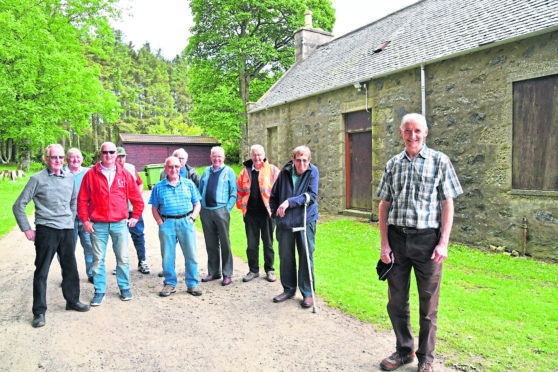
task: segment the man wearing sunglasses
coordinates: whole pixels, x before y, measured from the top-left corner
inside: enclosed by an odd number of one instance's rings
[[[134,227],[142,214],[144,207],[144,202],[132,175],[116,162],[116,146],[111,142],[104,142],[99,153],[101,161],[88,171],[84,177],[78,197],[78,214],[86,230],[90,235],[93,251],[93,264],[92,268],[95,291],[91,306],[101,306],[106,290],[106,282],[105,259],[108,240],[110,236],[117,263],[116,275],[122,301],[128,301],[132,299],[129,276],[128,237],[128,227]],[[133,207],[132,217],[128,218],[128,199]]]
[[[25,234],[29,241],[34,241],[36,250],[35,269],[33,281],[33,305],[32,309],[34,316],[32,324],[35,328],[45,326],[45,314],[47,309],[46,296],[47,277],[54,255],[58,254],[62,271],[62,289],[63,295],[66,300],[66,310],[72,310],[84,312],[89,310],[89,306],[79,302],[80,287],[77,266],[74,249],[74,222],[76,211],[76,197],[77,193],[74,178],[70,173],[62,170],[64,162],[64,148],[58,144],[53,144],[47,147],[44,159],[47,165],[45,169],[32,176],[13,206],[13,212],[19,227]],[[35,206],[35,231],[31,228],[24,208],[33,199]]]

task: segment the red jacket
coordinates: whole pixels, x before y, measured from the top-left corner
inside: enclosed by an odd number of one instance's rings
[[[90,220],[106,222],[115,222],[120,221],[129,217],[128,210],[128,199],[132,203],[133,209],[133,218],[139,219],[142,214],[144,207],[143,199],[137,187],[136,182],[130,172],[124,170],[120,164],[116,163],[117,171],[109,193],[108,186],[108,180],[103,174],[99,163],[98,163],[84,175],[78,196],[77,206],[79,219],[83,222]]]

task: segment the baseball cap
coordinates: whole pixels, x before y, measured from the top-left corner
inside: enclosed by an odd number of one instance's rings
[[[380,281],[384,281],[386,280],[389,273],[393,266],[394,262],[393,256],[393,252],[390,252],[390,256],[391,262],[389,263],[384,263],[381,259],[378,261],[376,269],[378,274],[379,278]]]
[[[117,156],[126,156],[127,154],[124,148],[122,147],[118,147],[116,148],[117,154]]]

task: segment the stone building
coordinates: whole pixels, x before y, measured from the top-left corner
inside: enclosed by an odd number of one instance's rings
[[[387,160],[405,148],[398,130],[402,116],[410,112],[424,113],[429,124],[428,145],[449,155],[462,183],[464,194],[455,200],[455,217],[451,240],[477,246],[502,246],[520,251],[524,244],[526,253],[536,256],[558,258],[558,0],[523,0],[424,0],[336,39],[321,30],[312,28],[310,19],[296,34],[296,64],[257,102],[249,107],[247,144],[262,143],[271,162],[281,165],[288,161],[293,147],[305,143],[313,151],[312,160],[320,169],[319,208],[328,213],[362,211],[377,220],[379,201],[375,193]]]

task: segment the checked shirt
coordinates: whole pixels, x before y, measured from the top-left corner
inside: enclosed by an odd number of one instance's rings
[[[391,203],[387,224],[421,229],[430,228],[439,228],[441,220],[441,201],[456,197],[463,192],[455,171],[448,156],[441,152],[430,149],[425,145],[418,155],[411,161],[405,151],[391,158],[387,163],[376,194],[382,200]]]

